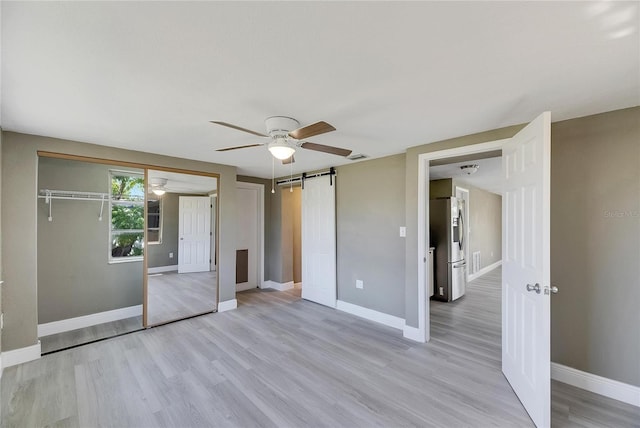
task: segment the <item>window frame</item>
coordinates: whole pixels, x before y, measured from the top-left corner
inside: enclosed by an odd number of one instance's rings
[[[145,242],[145,228],[147,224],[147,220],[144,215],[145,209],[145,199],[144,195],[145,187],[144,172],[138,172],[127,170],[110,169],[108,174],[109,194],[109,215],[108,238],[108,264],[114,264],[134,262],[139,262],[144,260]],[[113,229],[113,209],[114,205],[126,205],[140,205],[143,209],[143,216],[144,224],[142,229]],[[113,178],[119,176],[126,176],[143,179],[143,194],[142,199],[138,200],[114,201],[113,197],[112,188]],[[128,233],[142,234],[142,255],[136,256],[114,257],[112,254],[113,249],[112,244],[114,234],[125,234]]]
[[[145,225],[145,229],[147,234],[147,245],[161,245],[162,243],[163,227],[164,195],[152,195],[156,198],[151,199],[147,195],[147,213]],[[158,202],[158,227],[154,228],[148,226],[150,225],[149,218],[150,213],[149,210],[148,203],[157,200]],[[158,230],[158,241],[153,241],[149,240],[149,232],[153,230]]]

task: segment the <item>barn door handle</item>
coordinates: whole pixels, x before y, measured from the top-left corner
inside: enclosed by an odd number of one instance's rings
[[[528,284],[526,286],[527,291],[534,291],[538,294],[540,294],[541,290],[539,282],[534,285]]]

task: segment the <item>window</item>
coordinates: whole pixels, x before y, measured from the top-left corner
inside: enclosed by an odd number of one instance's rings
[[[147,236],[148,244],[162,244],[162,223],[163,219],[162,214],[162,196],[158,196],[153,199],[148,199]],[[148,197],[155,196],[151,192]]]
[[[143,175],[129,172],[117,171],[110,171],[110,186],[110,254],[109,258],[110,262],[125,261],[133,261],[142,260],[144,241],[144,180]]]

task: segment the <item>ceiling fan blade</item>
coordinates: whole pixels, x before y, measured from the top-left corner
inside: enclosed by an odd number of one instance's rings
[[[269,136],[258,132],[257,132],[228,123],[219,121],[210,121],[211,123],[216,124],[234,129],[252,134],[258,136],[264,137],[268,137]]]
[[[285,165],[293,163],[295,163],[294,155],[293,155],[288,158],[283,160],[282,159],[282,164]]]
[[[340,148],[324,145],[309,142],[305,142],[300,146],[305,149],[317,151],[346,157],[350,155],[352,151],[347,149]]]
[[[336,130],[336,128],[329,124],[323,121],[318,122],[289,132],[289,136],[295,139],[300,140],[307,138]]]
[[[260,146],[264,145],[262,144],[253,144],[249,145],[239,146],[226,148],[220,149],[215,150],[217,151],[227,151],[245,148]]]

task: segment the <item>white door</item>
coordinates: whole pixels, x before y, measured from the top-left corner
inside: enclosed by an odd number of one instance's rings
[[[237,183],[236,197],[237,215],[236,228],[237,250],[247,250],[248,262],[248,269],[247,282],[240,283],[236,284],[236,290],[241,291],[258,287],[258,256],[259,252],[258,245],[258,236],[260,213],[258,205],[259,197],[259,189],[242,183]]]
[[[210,248],[211,244],[210,227],[210,217],[211,213],[210,200],[208,196],[201,197],[185,196],[179,196],[179,236],[178,259],[178,273],[202,272],[210,270]]]
[[[514,390],[537,427],[550,427],[550,297],[548,289],[550,280],[550,112],[544,112],[503,146],[503,175],[504,181],[503,206],[503,223],[502,336],[502,370]],[[539,286],[539,291],[528,290]]]
[[[302,249],[302,298],[331,307],[336,307],[336,235],[335,198],[336,176],[331,177],[334,183],[330,184],[329,177],[324,176],[311,179],[306,179],[302,191],[301,235]]]

